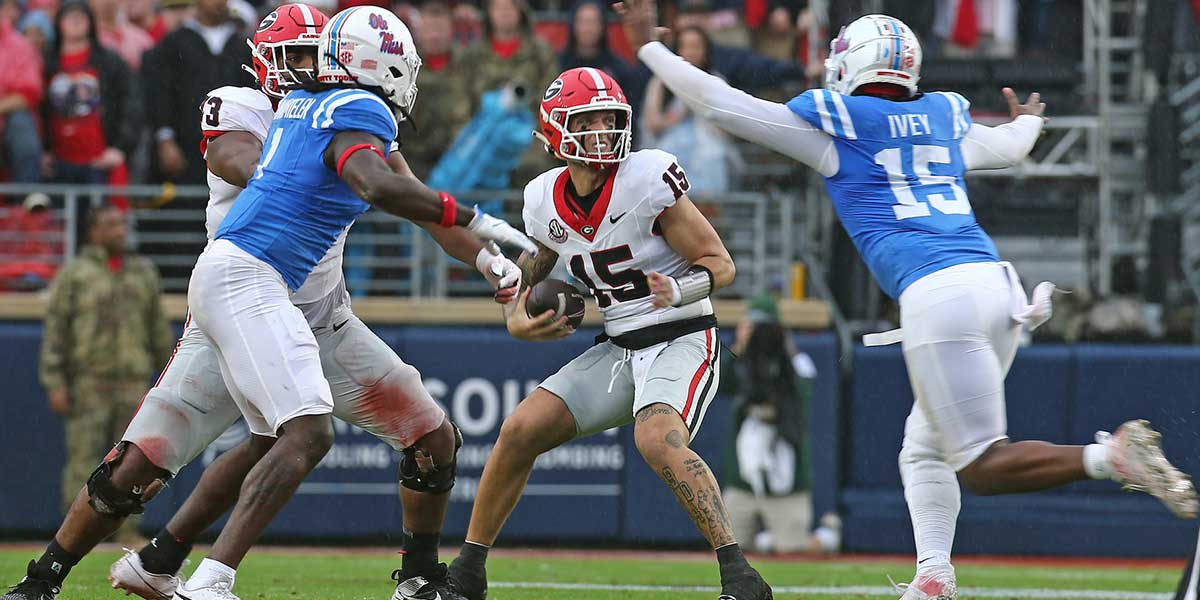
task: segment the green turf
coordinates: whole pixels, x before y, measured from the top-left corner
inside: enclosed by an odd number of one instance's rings
[[[387,600],[395,587],[388,577],[399,561],[396,555],[328,552],[310,554],[262,549],[253,551],[240,568],[235,591],[244,599]],[[715,586],[718,580],[715,564],[695,559],[631,558],[571,558],[498,555],[489,559],[489,576],[492,581],[639,585]],[[1008,589],[1032,588],[1152,592],[1165,594],[1173,589],[1179,575],[1176,569],[1158,568],[1120,569],[1108,567],[1089,568],[1027,565],[1017,566],[964,566],[958,568],[960,586]],[[888,574],[898,581],[905,581],[913,575],[910,562],[883,563],[834,560],[810,562],[760,561],[757,567],[774,586],[886,586]],[[488,600],[535,600],[568,598],[572,600],[650,600],[715,598],[713,592],[570,590],[492,588]],[[119,554],[112,551],[97,551],[75,568],[59,600],[94,600],[125,597],[107,586],[107,567]],[[34,551],[1,550],[0,555],[0,582],[10,585],[20,578]],[[780,599],[806,598],[895,599],[898,595],[865,596],[851,594],[809,595],[777,594]],[[195,552],[191,559],[196,562],[203,556]]]

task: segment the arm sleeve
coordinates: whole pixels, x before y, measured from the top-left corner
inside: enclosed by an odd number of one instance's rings
[[[652,161],[647,161],[647,174],[651,188],[649,196],[650,205],[655,212],[659,213],[675,205],[679,198],[689,192],[690,184],[684,171],[675,155],[661,150],[645,150],[646,155],[654,157]]]
[[[50,286],[46,311],[43,324],[43,334],[40,359],[40,377],[43,387],[48,390],[58,389],[66,386],[68,382],[67,369],[67,353],[70,346],[70,317],[73,312],[72,305],[74,278],[72,265],[68,264],[61,270]]]
[[[332,95],[325,100],[329,103],[323,108],[318,108],[312,118],[312,127],[337,131],[360,131],[374,135],[386,144],[396,139],[398,131],[394,115],[386,103],[377,96],[369,92],[358,90],[351,90],[341,95]]]
[[[543,185],[541,177],[537,177],[528,183],[524,188],[523,197],[522,219],[526,234],[538,242],[548,247],[553,247],[548,238],[547,226],[540,221],[536,216],[535,206],[539,203],[539,194]]]
[[[1029,115],[1022,115],[1010,122],[994,127],[988,127],[973,122],[962,142],[962,154],[967,170],[994,169],[1009,167],[1015,165],[1027,156],[1040,135],[1044,120],[1040,117]]]
[[[823,176],[830,176],[838,172],[837,154],[830,136],[799,118],[785,105],[760,99],[733,88],[720,79],[693,66],[674,54],[659,42],[645,44],[638,52],[639,58],[679,97],[696,113],[734,135],[776,151],[815,169]]]

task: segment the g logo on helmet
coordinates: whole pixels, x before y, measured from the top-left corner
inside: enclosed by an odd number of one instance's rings
[[[550,85],[544,94],[543,101],[549,101],[558,95],[561,91],[564,85],[562,79],[555,79]]]
[[[552,241],[559,243],[564,243],[567,239],[567,233],[557,219],[552,219],[549,224],[549,236]]]
[[[258,27],[257,31],[261,32],[266,30],[273,26],[277,22],[278,18],[277,11],[273,11],[263,19]]]

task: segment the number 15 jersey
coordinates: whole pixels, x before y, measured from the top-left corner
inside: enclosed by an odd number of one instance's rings
[[[819,127],[833,138],[839,161],[838,171],[826,178],[827,188],[842,223],[885,293],[896,299],[908,285],[926,275],[957,264],[999,261],[995,245],[976,221],[966,193],[961,141],[971,126],[967,100],[955,93],[939,92],[922,94],[908,101],[895,101],[869,96],[845,96],[825,89],[808,90],[787,103],[788,108],[815,127]]]
[[[651,271],[674,277],[684,274],[691,265],[668,245],[657,223],[657,218],[691,187],[673,155],[659,150],[641,150],[630,154],[626,160],[614,166],[590,212],[585,214],[566,191],[570,176],[566,166],[552,169],[534,179],[525,187],[523,217],[526,233],[556,253],[574,278],[591,290],[603,315],[606,335],[615,336],[661,323],[682,320],[712,314],[712,305],[708,299],[681,307],[654,308],[646,277]]]

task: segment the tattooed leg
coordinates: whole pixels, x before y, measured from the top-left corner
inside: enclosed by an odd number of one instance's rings
[[[661,477],[714,549],[734,542],[733,530],[716,479],[702,459],[688,447],[689,435],[679,414],[672,408],[663,404],[652,404],[638,412],[634,428],[635,442],[644,459]]]

